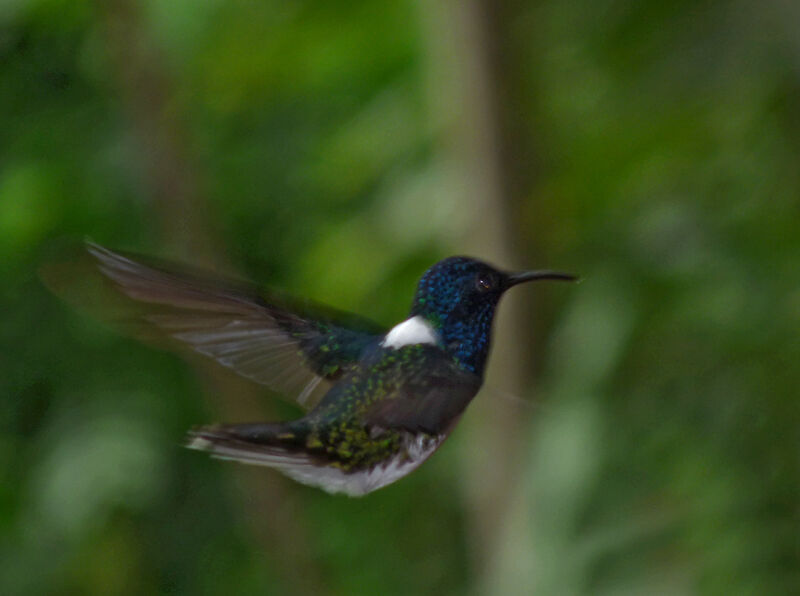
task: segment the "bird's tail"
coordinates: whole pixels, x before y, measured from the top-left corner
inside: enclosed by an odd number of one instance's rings
[[[214,457],[283,469],[292,466],[301,465],[308,460],[302,449],[305,439],[297,430],[287,424],[273,423],[257,423],[251,424],[218,425],[198,427],[189,432],[186,447],[207,452]]]

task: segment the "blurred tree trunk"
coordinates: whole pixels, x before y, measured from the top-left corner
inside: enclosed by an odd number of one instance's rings
[[[218,268],[225,268],[221,241],[214,233],[209,206],[200,191],[202,185],[188,149],[188,135],[177,115],[184,112],[177,107],[164,59],[149,35],[136,0],[110,0],[99,3],[110,62],[116,76],[120,98],[135,134],[146,192],[156,215],[154,223],[160,225],[163,244],[177,255]],[[319,569],[311,556],[297,501],[287,489],[288,480],[276,474],[265,474],[262,470],[237,466],[230,471],[241,480],[242,505],[245,523],[283,575],[287,587],[292,594],[328,594]],[[205,395],[226,420],[257,420],[270,412],[259,388],[222,370],[215,368],[204,372],[209,382]]]
[[[456,164],[463,207],[470,212],[473,225],[459,247],[462,252],[483,258],[502,267],[534,266],[539,261],[532,239],[537,231],[522,226],[521,206],[534,192],[532,145],[516,110],[521,105],[530,110],[518,86],[518,69],[508,59],[516,53],[508,50],[508,29],[513,20],[512,3],[471,0],[447,0],[441,3],[421,3],[431,59],[430,80],[434,119],[446,146],[442,149]],[[466,434],[462,474],[468,503],[472,555],[478,582],[490,571],[524,453],[531,408],[498,398],[490,389],[469,410],[462,432]],[[528,398],[531,394],[531,363],[540,351],[533,341],[538,337],[529,308],[531,294],[518,290],[504,297],[495,326],[495,341],[485,385]]]

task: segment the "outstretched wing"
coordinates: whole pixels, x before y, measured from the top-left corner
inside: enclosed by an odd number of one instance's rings
[[[317,305],[287,306],[287,300],[268,296],[249,286],[220,280],[163,263],[150,263],[141,258],[113,251],[89,242],[87,248],[102,274],[114,283],[118,290],[131,299],[148,306],[138,315],[165,334],[244,376],[280,392],[294,392],[301,405],[308,406],[308,397],[321,381],[337,379],[358,358],[365,347],[377,339],[382,330],[371,322]]]

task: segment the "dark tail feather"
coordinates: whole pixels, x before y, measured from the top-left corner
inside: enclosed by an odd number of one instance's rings
[[[189,432],[187,443],[188,448],[205,451],[218,458],[282,468],[307,461],[307,457],[301,450],[305,439],[286,424],[264,423],[223,425],[199,427]]]

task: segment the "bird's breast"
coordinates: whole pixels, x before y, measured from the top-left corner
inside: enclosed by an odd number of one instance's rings
[[[403,433],[399,449],[367,467],[345,469],[335,465],[327,465],[314,468],[298,468],[282,471],[302,483],[318,487],[330,493],[340,493],[355,497],[362,496],[392,483],[413,471],[432,455],[445,439],[446,435],[433,436],[422,433],[417,434]]]
[[[426,344],[436,345],[440,343],[441,339],[438,332],[434,329],[432,325],[421,316],[416,315],[394,326],[386,335],[380,345],[385,348],[398,349],[409,345]]]

